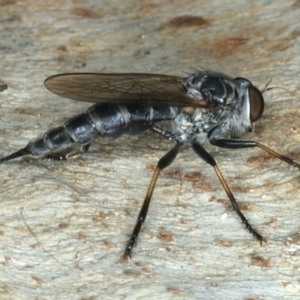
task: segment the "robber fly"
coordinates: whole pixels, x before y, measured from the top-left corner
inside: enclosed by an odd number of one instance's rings
[[[221,73],[206,71],[199,71],[184,78],[175,76],[151,74],[117,74],[75,73],[54,75],[45,80],[45,86],[53,93],[68,98],[96,103],[85,112],[70,119],[62,125],[46,132],[42,137],[29,142],[27,146],[1,159],[0,163],[26,155],[42,156],[52,159],[64,159],[87,151],[91,142],[96,138],[101,137],[108,140],[117,138],[124,134],[134,135],[150,130],[165,138],[174,140],[175,144],[158,162],[133,231],[125,249],[125,256],[129,256],[146,217],[156,182],[160,171],[170,165],[185,142],[189,142],[194,152],[214,169],[234,209],[251,234],[261,243],[266,240],[251,226],[240,210],[235,198],[225,180],[214,159],[202,146],[206,141],[215,146],[234,149],[258,147],[275,157],[295,167],[300,168],[299,164],[290,159],[255,141],[236,139],[245,133],[252,130],[252,126],[262,115],[264,108],[263,92],[267,89],[261,91],[248,80],[240,77],[232,78]]]

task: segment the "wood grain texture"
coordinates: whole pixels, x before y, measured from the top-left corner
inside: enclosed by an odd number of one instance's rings
[[[81,160],[62,162],[48,162],[28,159],[16,160],[1,165],[0,194],[0,299],[296,299],[299,295],[300,242],[299,170],[294,170],[258,150],[235,151],[206,147],[214,156],[246,216],[254,227],[269,240],[261,248],[247,231],[231,208],[224,192],[211,168],[197,158],[189,147],[184,148],[173,165],[164,171],[159,179],[145,224],[129,262],[120,259],[136,219],[157,161],[172,145],[150,133],[135,137],[124,137],[112,142],[96,141]],[[0,93],[0,155],[4,156],[26,145],[28,141],[85,109],[89,104],[60,98],[48,92],[43,86],[44,79],[53,74],[65,72],[148,72],[183,76],[195,68],[209,69],[223,72],[234,77],[244,76],[262,89],[272,77],[272,86],[281,87],[265,93],[266,106],[264,115],[256,125],[255,133],[246,136],[291,157],[300,163],[299,40],[300,1],[194,1],[171,1],[162,4],[158,1],[46,1],[0,1],[0,37],[1,65],[0,81],[8,85],[8,89]]]

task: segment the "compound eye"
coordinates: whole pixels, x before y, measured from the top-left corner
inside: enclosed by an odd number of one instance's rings
[[[261,116],[264,110],[264,99],[262,93],[255,87],[251,85],[250,85],[248,89],[249,93],[250,109],[250,118],[251,122],[256,122]]]

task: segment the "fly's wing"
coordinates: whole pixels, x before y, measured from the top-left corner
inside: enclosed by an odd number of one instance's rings
[[[82,101],[101,103],[113,103],[125,105],[163,106],[192,107],[208,107],[207,103],[203,97],[195,98],[187,96],[181,88],[183,78],[175,76],[152,74],[124,73],[115,74],[95,73],[71,73],[67,74],[60,74],[49,77],[45,80],[45,85],[47,89],[56,94],[64,97]]]

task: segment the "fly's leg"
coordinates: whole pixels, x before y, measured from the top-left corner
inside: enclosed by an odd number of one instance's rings
[[[167,153],[160,159],[157,165],[151,181],[146,195],[141,209],[138,216],[137,222],[132,233],[130,238],[127,244],[124,255],[126,257],[130,257],[130,254],[133,247],[135,243],[139,233],[142,225],[145,221],[150,203],[155,186],[160,171],[170,165],[176,157],[178,153],[179,149],[182,144],[182,143],[177,142],[175,146]]]
[[[90,146],[90,143],[89,143],[85,145],[80,145],[76,144],[61,150],[50,152],[50,153],[43,156],[42,159],[43,160],[60,160],[75,159],[79,157],[86,152],[87,152]]]
[[[192,141],[192,147],[196,154],[213,167],[231,203],[234,209],[251,234],[262,244],[262,242],[266,240],[255,230],[251,226],[246,218],[240,210],[235,198],[232,193],[224,178],[217,165],[213,157],[204,149],[200,143],[196,141]]]
[[[173,139],[174,137],[175,139],[175,135],[174,133],[170,131],[166,131],[162,129],[162,128],[155,125],[150,129],[154,132],[160,135],[169,140]]]
[[[226,139],[211,139],[210,142],[212,144],[219,147],[234,149],[249,148],[257,147],[265,151],[271,155],[291,165],[300,169],[300,164],[297,163],[288,157],[284,156],[265,146],[257,142],[248,140],[244,140]]]

